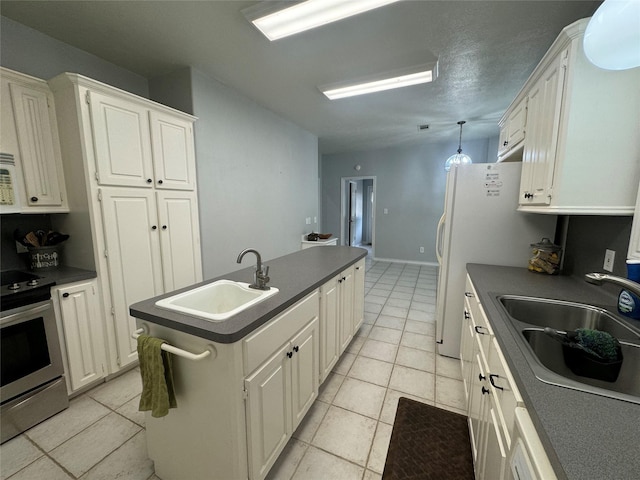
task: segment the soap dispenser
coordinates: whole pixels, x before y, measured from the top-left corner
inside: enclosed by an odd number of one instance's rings
[[[624,289],[620,291],[618,298],[618,310],[621,314],[631,318],[640,319],[640,298],[627,290]],[[640,260],[628,259],[627,262],[627,275],[628,279],[638,283],[640,283]]]

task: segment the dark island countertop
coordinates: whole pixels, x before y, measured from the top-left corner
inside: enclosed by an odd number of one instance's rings
[[[368,251],[360,248],[341,246],[321,246],[302,250],[264,262],[269,268],[269,285],[279,289],[278,293],[224,321],[215,322],[156,307],[154,303],[161,299],[222,279],[252,283],[255,266],[249,267],[172,292],[130,305],[130,314],[139,319],[220,343],[233,343],[239,340],[294,304],[339,273],[366,256]]]
[[[640,405],[633,403],[544,383],[536,378],[507,324],[508,320],[497,299],[497,295],[510,294],[566,300],[599,306],[616,313],[616,298],[601,287],[591,285],[576,277],[543,275],[531,273],[526,268],[504,267],[468,263],[467,269],[484,309],[492,325],[496,337],[551,463],[558,477],[574,480],[603,479],[622,480],[640,478]],[[633,326],[640,327],[640,321],[628,320]]]

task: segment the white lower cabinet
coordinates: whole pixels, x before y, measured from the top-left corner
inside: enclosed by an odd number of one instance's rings
[[[461,353],[462,375],[467,397],[467,412],[473,460],[476,480],[500,480],[513,478],[509,464],[509,459],[516,445],[518,432],[516,412],[519,408],[526,411],[523,400],[516,386],[498,342],[494,336],[490,323],[479,302],[471,280],[467,277],[465,296],[465,313],[461,342]],[[544,465],[549,465],[543,449],[539,448],[533,450],[537,456],[535,460]],[[541,480],[554,480],[553,469],[548,468],[546,477],[532,477]],[[537,438],[535,430],[527,432],[530,438]]]
[[[360,298],[364,298],[365,278],[365,260],[361,259],[354,267],[354,277],[353,320],[353,334],[355,335],[358,330],[364,322],[364,303],[356,300]]]
[[[279,344],[277,351],[245,378],[247,438],[250,478],[257,479],[264,478],[317,396],[319,383],[319,340],[318,336],[319,320],[319,297],[317,292],[309,296],[285,313],[251,335],[244,342],[245,357],[248,363],[247,368],[270,350],[270,345]],[[291,331],[298,332],[292,338],[288,336]],[[300,330],[300,324],[307,324]]]
[[[334,277],[320,287],[320,334],[321,338],[320,359],[320,377],[321,381],[326,379],[337,362],[340,356],[340,347],[339,334],[340,330],[339,317],[338,277]]]
[[[62,333],[61,340],[66,376],[68,393],[71,394],[103,378],[106,374],[106,364],[104,347],[103,322],[98,304],[97,280],[91,280],[55,287],[51,291],[59,329]]]

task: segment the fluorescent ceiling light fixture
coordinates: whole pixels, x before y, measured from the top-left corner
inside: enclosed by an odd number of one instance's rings
[[[432,82],[437,76],[437,62],[423,65],[409,69],[405,69],[381,75],[377,75],[376,78],[369,78],[347,83],[333,84],[325,86],[319,87],[320,91],[331,100],[366,94],[393,89],[414,85]]]
[[[583,44],[586,57],[595,65],[600,68],[610,70],[622,70],[634,68],[640,66],[640,0],[605,0],[598,8],[586,27]]]
[[[275,40],[308,30],[383,6],[400,0],[307,0],[276,11],[272,9],[286,5],[291,5],[291,2],[272,2],[264,1],[257,5],[243,11],[246,18],[250,21],[271,41]]]

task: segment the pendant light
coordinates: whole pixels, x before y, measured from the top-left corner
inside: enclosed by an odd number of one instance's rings
[[[448,158],[445,163],[445,171],[449,171],[452,165],[460,165],[471,164],[472,162],[471,158],[467,155],[462,153],[461,145],[462,131],[462,127],[467,121],[460,121],[456,123],[460,126],[460,130],[459,147],[456,154],[453,155]]]

